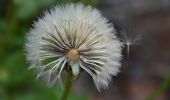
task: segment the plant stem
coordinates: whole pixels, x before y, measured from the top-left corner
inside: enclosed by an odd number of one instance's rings
[[[73,80],[73,75],[71,70],[68,70],[67,73],[67,78],[64,88],[63,96],[62,94],[61,100],[67,100],[72,86]]]

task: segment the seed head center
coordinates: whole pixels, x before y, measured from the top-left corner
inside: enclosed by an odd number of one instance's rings
[[[80,55],[79,56],[79,52],[75,49],[70,49],[67,54],[68,59],[73,60],[78,60]]]

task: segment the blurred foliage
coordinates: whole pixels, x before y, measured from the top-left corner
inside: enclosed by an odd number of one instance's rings
[[[82,2],[87,5],[89,4],[94,6],[98,6],[100,4],[100,0],[1,0],[0,7],[0,100],[59,100],[61,93],[62,93],[60,88],[56,87],[50,88],[45,85],[40,79],[36,81],[35,76],[36,76],[34,71],[32,70],[27,70],[28,66],[29,66],[26,61],[25,58],[24,41],[25,43],[25,34],[29,29],[30,28],[32,23],[36,18],[36,16],[39,16],[42,11],[51,7],[55,5],[63,3],[78,2]],[[75,93],[72,93],[69,99],[70,100],[88,100],[89,98],[89,94],[85,94],[81,96],[75,95]]]
[[[154,100],[158,97],[162,95],[164,93],[169,89],[170,89],[170,74],[167,78],[160,86],[152,95],[147,98],[147,100]]]

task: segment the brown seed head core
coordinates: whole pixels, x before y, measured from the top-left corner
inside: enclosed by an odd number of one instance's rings
[[[78,60],[79,58],[79,54],[77,50],[75,49],[70,49],[67,54],[68,59],[73,60]]]

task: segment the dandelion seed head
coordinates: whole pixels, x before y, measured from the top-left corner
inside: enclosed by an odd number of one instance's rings
[[[58,81],[62,82],[61,77],[62,73],[66,68],[68,64],[71,67],[73,75],[76,77],[80,73],[80,69],[82,69],[91,75],[97,88],[99,89],[108,87],[108,85],[112,78],[112,76],[116,76],[119,71],[121,56],[122,43],[118,39],[115,34],[115,30],[112,25],[108,23],[107,19],[102,16],[98,10],[93,8],[90,6],[85,6],[81,4],[66,4],[68,5],[57,6],[49,11],[44,13],[45,14],[34,23],[33,27],[27,34],[26,51],[27,49],[27,60],[31,63],[31,68],[35,68],[37,71],[38,77],[42,77],[47,79],[47,83],[51,85],[55,85]]]

